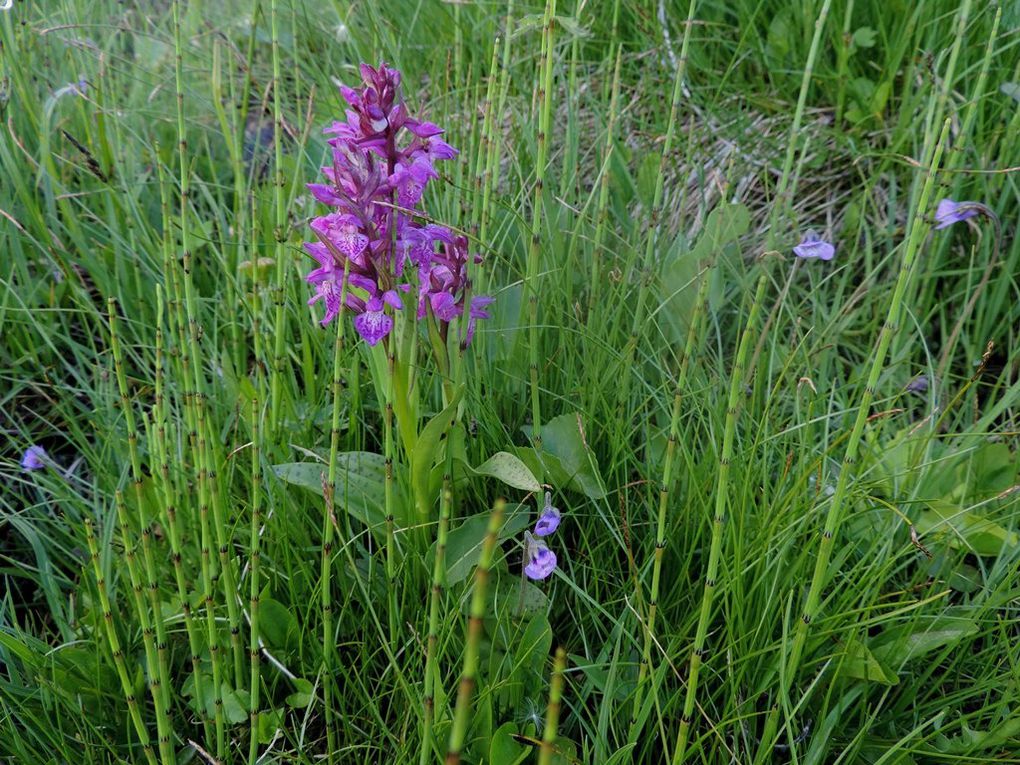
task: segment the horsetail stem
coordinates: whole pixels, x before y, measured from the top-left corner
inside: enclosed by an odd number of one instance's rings
[[[462,669],[454,715],[445,761],[446,765],[457,765],[460,761],[461,753],[465,744],[470,720],[472,695],[476,684],[481,640],[486,603],[486,592],[494,550],[505,509],[505,500],[498,499],[491,514],[475,573],[474,589],[472,594]]]
[[[188,591],[183,570],[181,536],[177,516],[177,492],[169,468],[169,450],[167,437],[168,403],[163,385],[163,332],[162,328],[164,309],[161,285],[156,284],[157,300],[155,368],[155,389],[153,417],[155,427],[154,452],[159,463],[162,488],[164,517],[170,542],[172,562],[179,603],[183,616],[188,640],[196,697],[204,698],[204,681],[200,672],[200,644],[197,629],[194,623]],[[210,723],[203,707],[199,712],[206,739],[211,738]]]
[[[564,681],[564,675],[567,659],[565,648],[560,647],[556,650],[550,686],[550,694],[546,714],[545,724],[538,759],[538,765],[551,765],[553,758],[560,714]]]
[[[673,465],[679,433],[679,420],[687,384],[687,376],[690,360],[694,352],[710,282],[710,270],[706,265],[699,278],[697,292],[684,347],[675,382],[668,437],[659,494],[652,578],[641,666],[639,672],[630,731],[628,741],[635,742],[641,727],[640,723],[643,689],[651,667],[651,651],[660,592],[662,561],[666,544],[666,518],[673,476]]]
[[[123,652],[113,619],[112,608],[100,560],[91,518],[86,518],[84,522],[87,542],[97,587],[106,635],[116,669],[135,730],[143,749],[148,765],[157,765],[157,759],[152,748],[148,731],[142,719],[138,704],[134,695],[133,684],[125,664]]]
[[[199,493],[199,515],[201,531],[201,561],[208,639],[214,686],[214,715],[216,735],[216,756],[221,759],[225,753],[225,739],[223,705],[223,682],[219,651],[218,636],[213,605],[213,578],[209,547],[210,539],[208,519],[210,462],[205,418],[204,381],[200,362],[197,308],[193,284],[188,211],[190,188],[190,174],[187,162],[187,146],[184,113],[183,67],[183,46],[181,36],[180,1],[176,0],[173,5],[175,52],[175,80],[179,145],[181,201],[180,217],[184,294],[192,369],[193,399],[192,447],[195,454]]]
[[[209,472],[209,482],[212,498],[213,522],[220,566],[220,572],[227,609],[233,660],[233,674],[235,685],[240,687],[244,677],[244,653],[240,637],[241,619],[238,606],[238,589],[235,575],[233,558],[230,554],[230,540],[228,536],[228,527],[222,504],[222,493],[219,489],[215,464],[211,464]],[[214,444],[213,423],[207,421],[209,432],[208,444]],[[212,454],[208,458],[212,463]]]
[[[602,283],[601,268],[602,258],[601,251],[608,221],[609,183],[611,162],[615,148],[615,130],[619,112],[620,77],[622,58],[622,44],[616,42],[616,51],[609,106],[609,113],[606,130],[606,140],[604,150],[596,211],[596,221],[591,251],[590,292],[591,301],[589,311],[593,310]],[[614,4],[614,32],[613,39],[615,40],[615,24],[619,3]]]
[[[158,742],[161,757],[165,763],[175,760],[170,735],[171,727],[167,711],[169,680],[167,665],[167,639],[158,597],[157,578],[151,547],[151,525],[145,514],[142,490],[143,479],[138,451],[138,435],[133,409],[130,403],[122,351],[117,330],[116,299],[111,297],[108,301],[108,315],[111,346],[120,398],[120,407],[126,423],[130,462],[142,544],[146,599],[140,598],[143,582],[135,564],[130,569],[132,586],[136,594],[136,605],[143,630],[151,691],[156,712]],[[118,490],[117,509],[125,548],[130,544],[130,530],[121,494]],[[150,622],[145,600],[152,611],[152,618]],[[153,631],[157,642],[153,646]],[[134,563],[133,552],[129,562]]]
[[[483,189],[478,239],[483,247],[487,246],[489,225],[491,220],[491,197],[499,179],[501,140],[490,140],[486,148],[486,165]],[[492,130],[495,131],[495,123],[503,116],[509,88],[510,45],[513,28],[513,12],[514,0],[508,0],[506,18],[503,37],[503,48],[499,71],[498,99],[492,124]]]
[[[282,81],[280,65],[277,0],[270,0],[273,109],[274,177],[274,204],[275,212],[274,239],[275,243],[274,256],[276,263],[276,284],[274,290],[276,307],[274,328],[275,334],[271,383],[270,432],[275,435],[278,431],[282,398],[282,380],[284,361],[284,343],[286,335],[286,315],[284,303],[284,294],[286,273],[284,247],[287,210],[284,197],[284,183],[282,169],[282,142],[283,124],[280,93],[282,88]]]
[[[424,685],[424,704],[423,731],[419,765],[425,765],[432,759],[433,743],[433,725],[435,717],[435,690],[438,679],[438,638],[439,616],[444,594],[445,568],[445,555],[452,500],[451,476],[450,471],[452,467],[452,449],[447,448],[446,469],[443,478],[443,483],[430,597],[429,618],[426,652],[426,661]]]
[[[787,696],[799,670],[810,624],[819,611],[821,591],[825,584],[835,536],[839,532],[848,496],[848,489],[880,375],[894,335],[897,331],[902,311],[904,295],[909,285],[914,263],[930,225],[926,219],[937,173],[948,137],[951,120],[946,119],[931,155],[931,163],[927,169],[918,204],[913,217],[913,224],[904,252],[886,319],[880,331],[869,374],[858,405],[856,417],[848,438],[841,468],[825,519],[814,570],[785,670],[780,676],[780,700]],[[762,762],[771,751],[778,721],[778,706],[774,705],[767,720],[756,762]]]
[[[686,72],[689,44],[697,0],[690,0],[680,55],[677,61],[669,112],[649,215],[646,245],[641,267],[641,276],[628,341],[623,354],[623,374],[619,391],[619,405],[623,406],[630,394],[631,370],[645,316],[645,305],[653,275],[652,271],[661,221],[666,169],[672,150],[683,80]]]
[[[697,694],[699,672],[704,660],[705,646],[717,580],[728,501],[730,466],[733,457],[736,425],[745,383],[750,370],[746,368],[749,350],[768,282],[768,276],[763,264],[749,313],[739,342],[737,354],[731,374],[712,525],[711,543],[702,599],[687,680],[687,687],[676,748],[672,762],[677,765],[684,760]]]
[[[544,21],[544,37],[543,79],[537,95],[541,101],[535,172],[531,233],[527,264],[526,280],[528,296],[529,320],[529,366],[532,420],[532,438],[535,448],[540,451],[542,447],[539,377],[538,287],[537,283],[539,270],[541,229],[544,207],[543,189],[547,162],[551,119],[554,42],[553,27],[557,0],[547,0]]]
[[[261,432],[259,426],[260,413],[257,399],[252,399],[251,437],[252,449],[251,482],[251,517],[249,547],[249,647],[250,676],[249,681],[250,703],[250,732],[248,765],[256,765],[258,758],[258,732],[260,709],[260,693],[261,689],[260,662],[259,603],[260,595],[260,532],[262,523],[261,506]]]

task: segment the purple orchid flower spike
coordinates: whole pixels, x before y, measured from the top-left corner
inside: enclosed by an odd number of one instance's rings
[[[979,212],[980,203],[969,201],[957,202],[948,198],[944,198],[938,204],[935,215],[935,229],[943,229],[958,222],[977,216]]]
[[[20,464],[23,469],[27,471],[32,471],[45,468],[49,458],[43,447],[36,445],[31,445],[26,449],[21,460]]]
[[[551,492],[545,492],[545,506],[536,524],[534,532],[537,537],[545,537],[555,532],[561,521],[561,514],[559,510],[552,505],[551,496]]]
[[[532,536],[530,532],[525,532],[525,561],[524,572],[527,577],[533,580],[542,580],[549,577],[556,567],[556,554],[548,548],[545,542]]]
[[[796,256],[803,259],[813,259],[817,258],[825,261],[829,261],[833,259],[835,253],[835,249],[834,245],[820,238],[812,229],[804,234],[801,242],[792,249]]]

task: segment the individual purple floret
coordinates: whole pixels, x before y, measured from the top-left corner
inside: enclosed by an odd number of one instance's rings
[[[905,386],[905,390],[908,392],[922,394],[928,391],[929,385],[929,378],[925,375],[919,375],[914,378]]]
[[[525,532],[525,561],[524,572],[527,577],[534,580],[541,580],[547,578],[556,567],[556,556],[542,540],[534,538],[529,532]]]
[[[560,524],[561,520],[561,514],[559,510],[552,505],[550,492],[545,492],[545,506],[536,524],[534,532],[536,536],[544,537],[554,533]]]
[[[935,215],[935,229],[943,229],[955,223],[977,216],[979,211],[977,206],[979,203],[968,201],[959,202],[946,198],[938,203]]]
[[[348,106],[345,120],[336,121],[326,129],[332,154],[332,165],[321,168],[327,182],[307,184],[317,201],[334,208],[332,213],[313,219],[310,226],[318,241],[305,244],[305,249],[319,264],[306,278],[316,291],[309,304],[324,301],[325,311],[321,324],[326,325],[344,309],[355,315],[354,328],[371,346],[385,339],[395,324],[389,311],[402,309],[401,292],[410,292],[418,281],[418,318],[433,315],[445,340],[447,324],[463,314],[469,291],[467,239],[455,236],[447,227],[421,221],[420,205],[426,185],[439,176],[434,163],[456,157],[457,151],[440,138],[444,131],[435,124],[410,117],[401,95],[401,73],[382,64],[377,68],[361,64],[362,85],[359,89],[341,86],[340,91]],[[489,318],[485,308],[493,299],[475,295],[470,302],[464,345],[471,341],[477,318]]]
[[[835,248],[833,244],[823,240],[813,231],[809,230],[803,237],[801,242],[792,249],[796,256],[803,259],[812,259],[817,258],[826,261],[832,260],[835,253]]]
[[[45,468],[48,460],[48,456],[42,446],[32,445],[26,449],[21,460],[20,464],[23,469],[30,471],[37,470]]]

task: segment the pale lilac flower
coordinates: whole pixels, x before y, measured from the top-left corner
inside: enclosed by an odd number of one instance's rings
[[[977,206],[979,203],[967,201],[959,202],[946,198],[938,203],[935,215],[935,229],[943,229],[953,224],[977,216],[979,211]]]
[[[556,531],[561,521],[561,514],[559,510],[552,505],[550,492],[545,492],[545,506],[536,524],[534,532],[536,536],[543,537],[547,536]]]
[[[922,394],[928,391],[929,385],[929,378],[925,375],[919,375],[914,378],[905,386],[905,390],[908,392]]]
[[[534,538],[529,532],[525,532],[525,559],[524,572],[527,577],[534,580],[541,580],[547,578],[556,567],[556,556],[542,540]]]
[[[813,231],[809,230],[803,237],[801,242],[792,249],[796,256],[803,259],[813,259],[817,258],[825,261],[829,261],[833,259],[835,252],[835,248],[833,244],[823,240]]]
[[[21,460],[20,464],[23,469],[30,471],[44,469],[49,458],[42,446],[32,445],[26,449]]]

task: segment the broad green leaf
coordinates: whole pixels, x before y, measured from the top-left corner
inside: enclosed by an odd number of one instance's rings
[[[490,513],[486,512],[469,517],[459,526],[448,533],[446,549],[446,580],[448,585],[456,584],[467,577],[477,562],[489,521]],[[501,539],[516,535],[528,526],[530,513],[527,507],[519,506],[505,516],[499,535]]]
[[[429,487],[429,476],[437,458],[440,445],[455,421],[458,407],[466,387],[462,384],[457,388],[445,409],[430,420],[420,433],[414,447],[412,462],[412,483],[417,496],[430,498]]]
[[[940,535],[952,547],[985,556],[996,556],[1003,552],[1004,548],[1013,548],[1020,542],[1017,533],[1009,531],[997,523],[985,517],[977,510],[965,510],[955,504],[941,500],[929,500],[923,505],[915,525],[920,534]]]
[[[978,625],[970,618],[949,614],[943,614],[931,619],[926,619],[886,630],[875,639],[872,653],[877,661],[888,666],[900,666],[913,659],[944,647],[952,645],[978,632]]]
[[[867,646],[855,639],[849,639],[844,646],[845,655],[839,664],[838,673],[844,676],[875,682],[886,685],[896,685],[899,681],[897,675],[882,665],[874,656]]]
[[[262,597],[259,604],[259,625],[261,634],[267,645],[277,649],[294,647],[299,639],[300,633],[297,619],[283,604],[272,598]]]
[[[299,708],[304,708],[308,706],[314,698],[313,684],[308,680],[301,678],[296,678],[293,682],[295,688],[294,692],[288,695],[285,700],[288,706]]]
[[[385,521],[385,458],[381,455],[369,452],[346,452],[338,455],[337,472],[334,500],[338,508],[343,508],[352,516],[370,527],[381,527]],[[324,463],[312,462],[299,462],[274,465],[272,470],[283,481],[312,491],[322,497],[323,477],[329,469]],[[406,504],[397,500],[395,517],[402,521],[407,521],[401,514]]]
[[[512,487],[531,492],[541,492],[541,486],[530,468],[518,457],[510,453],[501,451],[493,455],[479,466],[473,468],[465,463],[465,468],[474,475],[487,476],[495,478]]]
[[[1020,736],[1020,717],[1013,715],[994,727],[986,731],[980,731],[970,728],[965,722],[961,722],[961,734],[952,738],[942,735],[935,736],[934,744],[937,749],[945,754],[964,755],[971,752],[1003,747],[1009,744],[1011,740]]]
[[[585,444],[579,425],[579,414],[565,414],[554,418],[542,426],[543,451],[535,455],[543,466],[550,483],[559,486],[569,486],[593,499],[605,498],[605,492],[598,472],[594,454]]]
[[[283,710],[279,708],[271,708],[261,710],[258,719],[257,737],[260,744],[269,744],[275,736],[278,730],[282,728],[283,722]]]
[[[875,30],[869,27],[861,27],[854,32],[852,36],[852,42],[855,47],[867,49],[873,47],[877,40],[877,34]]]
[[[523,746],[514,739],[514,735],[519,733],[517,723],[509,722],[500,726],[494,733],[490,742],[489,755],[491,765],[518,765],[524,761],[532,751],[529,747]]]
[[[226,720],[232,724],[238,724],[249,719],[248,706],[249,708],[249,700],[247,692],[235,690],[224,682],[221,686],[223,701],[223,710]]]

